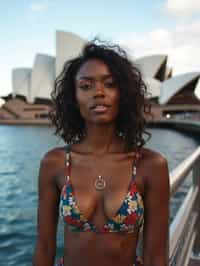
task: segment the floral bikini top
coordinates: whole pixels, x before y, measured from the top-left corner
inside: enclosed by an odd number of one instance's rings
[[[62,189],[60,197],[60,207],[61,215],[64,221],[69,227],[72,231],[77,232],[83,232],[92,231],[98,233],[117,232],[121,232],[130,233],[137,232],[139,228],[143,225],[144,217],[144,206],[142,198],[138,190],[135,182],[136,174],[136,163],[138,159],[141,155],[137,151],[135,155],[136,157],[135,163],[133,163],[132,171],[132,175],[127,194],[124,199],[122,204],[116,213],[112,218],[108,218],[106,223],[99,229],[81,213],[77,205],[74,192],[72,183],[70,177],[70,145],[66,145],[66,163],[67,171],[66,182]]]

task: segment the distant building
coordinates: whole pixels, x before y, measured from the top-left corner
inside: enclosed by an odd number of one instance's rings
[[[12,87],[13,91],[12,94],[13,98],[19,96],[23,99],[30,103],[49,103],[51,99],[51,93],[53,89],[55,78],[61,73],[64,63],[74,57],[78,55],[86,42],[85,40],[78,36],[70,32],[56,31],[56,57],[51,56],[46,54],[36,54],[32,69],[30,68],[19,68],[13,69],[12,74]]]
[[[32,69],[30,68],[16,68],[12,70],[12,89],[13,87],[12,95],[14,99],[16,96],[20,96],[27,100],[30,98],[31,90],[30,82],[31,80],[31,75]]]
[[[5,104],[5,100],[1,98],[0,99],[0,107]]]
[[[157,113],[156,112],[156,117],[164,118],[169,119],[187,119],[200,120],[200,94],[199,88],[200,72],[193,72],[191,73],[187,73],[175,76],[163,82],[160,89],[160,95],[158,99],[159,104],[156,109]]]
[[[5,104],[1,106],[0,111],[0,123],[9,124],[45,124],[49,126],[50,122],[48,118],[48,113],[50,109],[50,106],[46,104],[33,104],[26,102],[23,100],[18,98],[14,98],[7,101]]]
[[[37,54],[35,58],[31,75],[30,90],[30,96],[27,100],[28,102],[35,103],[46,103],[48,104],[51,98],[51,93],[53,89],[55,78],[55,57],[43,54]]]
[[[71,32],[56,31],[56,57],[40,53],[36,54],[32,69],[30,68],[15,68],[12,72],[12,95],[5,96],[6,103],[0,109],[0,123],[7,122],[16,121],[16,123],[40,123],[48,124],[48,113],[51,106],[51,92],[53,91],[55,78],[59,76],[63,68],[64,63],[78,55],[87,41]],[[155,120],[162,119],[194,117],[198,117],[200,112],[200,72],[188,73],[176,76],[172,76],[172,69],[167,65],[168,55],[156,54],[138,58],[134,60],[135,65],[141,70],[148,91],[147,98],[152,102],[152,110]]]
[[[60,31],[56,31],[56,77],[60,74],[63,68],[64,63],[69,60],[77,56],[81,51],[86,42],[84,39],[73,33],[69,32]]]
[[[164,81],[166,78],[170,77],[171,69],[168,69],[167,66],[167,55],[161,55],[157,54],[159,55],[152,55],[143,57],[135,60],[135,64],[138,66],[142,73],[144,77],[152,78],[156,79],[160,81]]]
[[[198,81],[200,77],[200,72],[191,72],[193,73],[188,73],[175,76],[170,79],[167,80],[162,83],[161,88],[159,99],[159,104],[186,104],[184,103],[191,104],[199,104],[200,102],[197,94],[194,93],[197,88]]]

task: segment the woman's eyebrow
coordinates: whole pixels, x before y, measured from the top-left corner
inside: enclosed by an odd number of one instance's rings
[[[81,76],[77,78],[77,81],[82,80],[87,80],[91,81],[96,80],[104,80],[108,78],[112,78],[112,75],[110,74],[104,74],[106,75],[101,75],[97,77],[91,76]]]

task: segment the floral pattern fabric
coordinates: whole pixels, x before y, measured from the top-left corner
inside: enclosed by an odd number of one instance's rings
[[[138,190],[133,178],[129,186],[128,192],[121,206],[114,217],[107,220],[106,225],[105,223],[101,229],[97,229],[97,227],[85,218],[83,214],[80,211],[76,203],[75,197],[72,184],[70,178],[64,186],[61,193],[61,198],[60,202],[61,214],[65,223],[70,227],[72,231],[80,232],[91,231],[98,233],[117,232],[121,232],[132,233],[136,231],[140,228],[143,223],[144,211],[144,207],[142,198]]]
[[[67,180],[65,184],[62,189],[60,197],[60,207],[61,215],[64,221],[71,230],[75,232],[83,232],[92,231],[96,233],[105,233],[120,232],[131,233],[136,232],[140,229],[143,224],[144,220],[144,206],[142,197],[137,188],[135,180],[136,174],[136,167],[134,172],[129,186],[128,191],[120,207],[116,213],[113,217],[108,219],[106,223],[99,229],[81,213],[76,202],[75,196],[72,183],[69,177],[70,175],[70,168],[69,170],[70,161],[69,157],[70,151],[70,146],[67,146],[66,149],[68,173]],[[142,259],[136,256],[133,266],[143,266]],[[64,258],[62,257],[56,265],[57,266],[64,266]],[[137,160],[141,154],[136,154]]]
[[[136,256],[135,262],[134,262],[133,266],[143,266],[143,264],[141,258],[140,258]],[[64,257],[61,257],[56,265],[57,266],[64,266]]]

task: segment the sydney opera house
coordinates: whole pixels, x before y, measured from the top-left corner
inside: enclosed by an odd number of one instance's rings
[[[72,58],[78,54],[84,45],[86,41],[80,37],[72,33],[60,31],[56,31],[56,57],[45,54],[36,53],[32,68],[16,68],[12,70],[12,93],[4,98],[5,102],[0,109],[0,123],[14,124],[50,124],[48,117],[48,112],[51,107],[51,94],[56,76],[61,72],[64,62]],[[190,118],[200,120],[200,72],[194,72],[173,76],[173,71],[168,65],[168,59],[167,55],[157,54],[134,59],[135,64],[140,68],[147,86],[149,98],[152,104],[153,120],[158,120],[176,118],[185,119]]]

